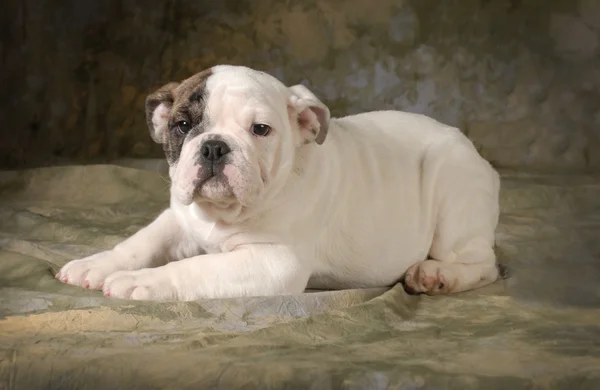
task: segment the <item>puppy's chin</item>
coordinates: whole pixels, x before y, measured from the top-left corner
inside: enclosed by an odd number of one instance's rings
[[[229,183],[228,179],[222,173],[208,178],[203,178],[199,175],[200,179],[190,180],[179,182],[174,181],[171,190],[171,196],[179,203],[183,205],[188,206],[194,203],[201,205],[211,204],[219,208],[226,208],[238,202],[233,189]]]
[[[234,223],[239,216],[243,208],[235,193],[235,189],[224,174],[219,174],[204,181],[197,189],[194,196],[193,203],[200,207],[206,215],[216,220],[220,220],[226,223]]]
[[[221,207],[227,207],[237,202],[234,192],[226,176],[222,174],[210,177],[210,178],[199,183],[195,193],[194,201],[201,203],[207,202],[212,203],[216,206]]]

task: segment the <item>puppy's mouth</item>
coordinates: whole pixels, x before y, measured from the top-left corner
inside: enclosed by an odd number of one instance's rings
[[[219,180],[219,176],[223,173],[223,164],[209,164],[201,167],[198,171],[198,178],[194,185],[198,189],[208,182],[212,180]]]
[[[223,201],[231,199],[234,195],[228,179],[223,172],[224,166],[223,164],[208,164],[200,168],[198,172],[198,178],[194,183],[194,199],[203,200],[223,202]]]

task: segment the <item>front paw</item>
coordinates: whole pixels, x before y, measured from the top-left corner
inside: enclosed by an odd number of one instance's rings
[[[124,268],[124,260],[122,256],[112,250],[108,250],[82,259],[71,261],[62,267],[55,277],[61,281],[61,282],[94,290],[98,290],[102,289],[105,279],[110,275]]]
[[[103,287],[104,295],[108,297],[121,299],[162,301],[177,300],[177,292],[169,277],[167,272],[161,268],[156,269],[145,269],[134,271],[120,271],[109,276],[106,280]]]
[[[404,280],[405,289],[410,293],[417,294],[423,293],[429,295],[449,294],[451,287],[451,279],[447,272],[444,271],[443,263],[435,260],[425,260],[411,266],[406,272]]]

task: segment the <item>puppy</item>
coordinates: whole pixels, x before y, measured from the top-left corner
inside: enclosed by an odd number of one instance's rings
[[[169,83],[146,98],[147,121],[153,140],[163,145],[170,168],[170,207],[143,229],[110,250],[66,264],[56,276],[63,282],[91,289],[102,289],[107,297],[141,300],[188,300],[299,293],[308,288],[332,289],[389,286],[403,279],[408,292],[436,295],[460,292],[488,285],[498,278],[494,249],[494,236],[499,214],[499,176],[460,131],[422,115],[396,111],[380,111],[332,119],[328,108],[305,86],[287,87],[269,74],[243,67],[222,65],[205,70],[179,83]]]

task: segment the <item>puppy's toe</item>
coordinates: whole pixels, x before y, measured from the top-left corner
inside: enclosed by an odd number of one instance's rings
[[[420,276],[419,281],[424,291],[429,291],[435,288],[437,283],[437,275],[429,275],[421,268]]]
[[[103,289],[104,295],[112,298],[125,299],[129,299],[131,292],[136,288],[135,279],[135,271],[119,271],[109,276],[104,282]]]
[[[72,261],[63,266],[56,276],[57,279],[64,283],[83,287],[88,289],[97,290],[101,289],[102,284],[107,276],[117,271],[122,267],[120,259],[111,251],[106,251],[81,259]]]
[[[424,288],[421,283],[421,277],[419,263],[412,265],[406,272],[404,279],[404,286],[406,291],[411,294],[418,294],[423,292]]]
[[[103,288],[105,296],[109,296],[112,298],[136,300],[151,300],[160,301],[176,299],[175,289],[164,273],[159,270],[150,269],[135,271],[121,271],[114,274],[107,278]]]
[[[153,296],[152,292],[149,288],[142,286],[138,286],[132,291],[131,295],[131,299],[134,300],[152,300]]]
[[[405,289],[410,293],[416,294],[423,293],[429,295],[434,295],[447,293],[449,287],[448,282],[441,269],[442,264],[440,262],[433,260],[427,260],[415,264],[408,269],[405,276]]]

